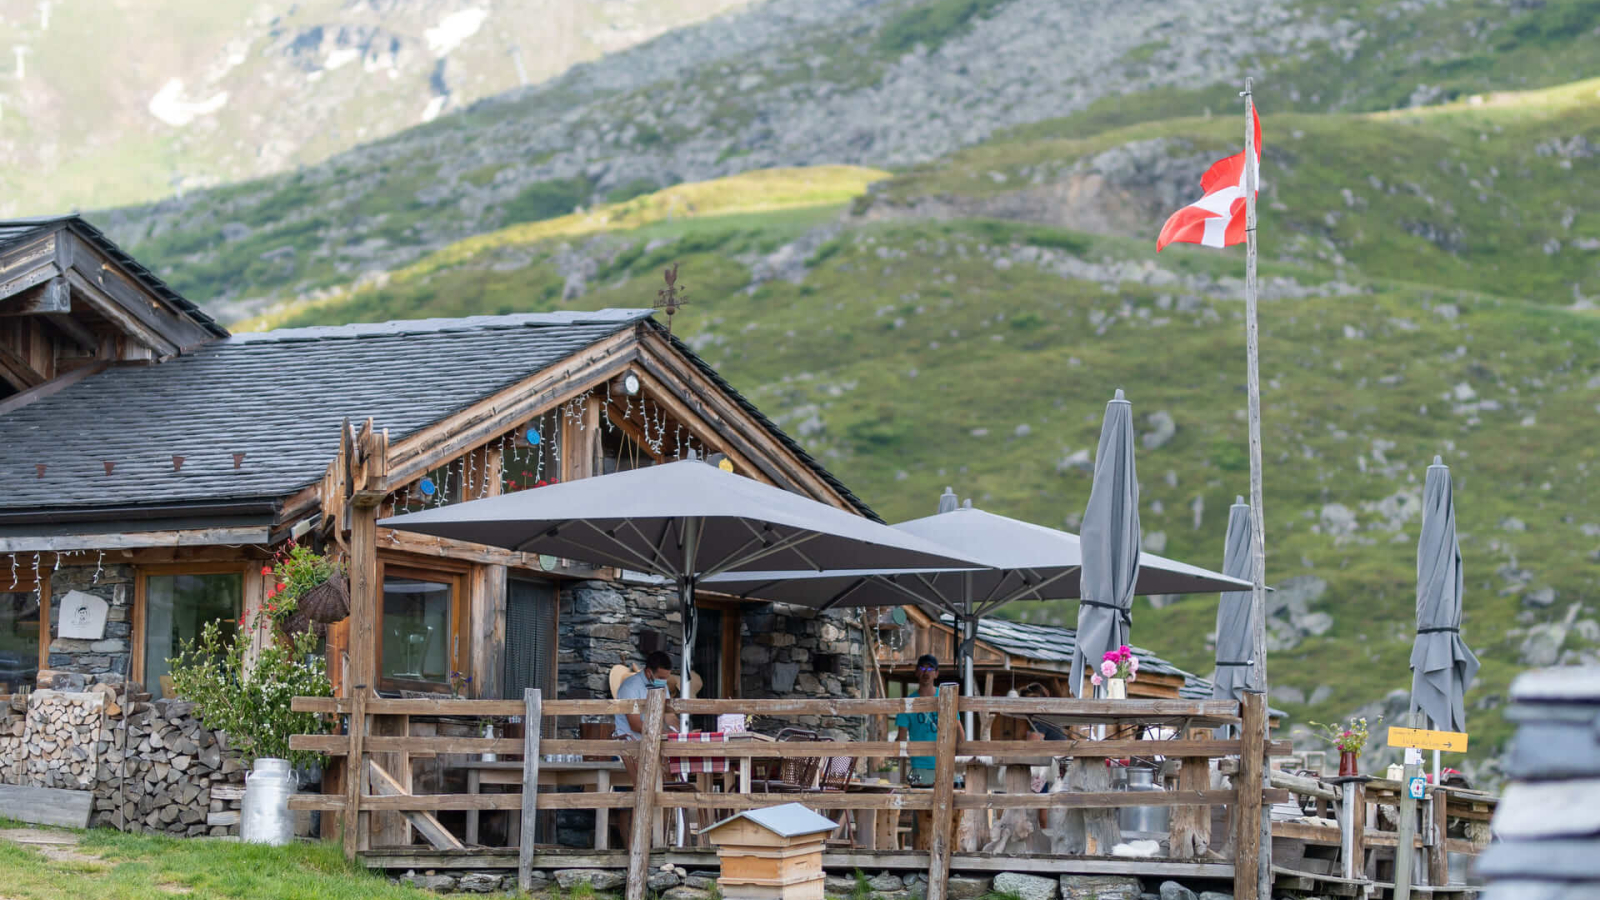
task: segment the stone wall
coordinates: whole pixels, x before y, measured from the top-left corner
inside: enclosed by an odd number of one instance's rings
[[[41,689],[0,704],[0,783],[94,791],[92,825],[185,836],[237,834],[244,769],[227,749],[222,734],[207,729],[193,714],[192,704],[176,700],[134,701],[124,718],[120,690],[104,682],[85,689],[86,677],[78,673],[41,672],[40,682],[67,689]]]
[[[862,696],[865,677],[861,629],[842,612],[817,613],[805,608],[776,604],[747,605],[740,613],[740,696],[747,698],[858,698]],[[664,634],[676,661],[681,650],[681,616],[675,590],[669,587],[593,581],[578,583],[561,591],[558,676],[560,696],[567,699],[609,697],[609,670],[619,663],[643,665],[642,635]],[[865,725],[860,719],[803,717],[792,722],[839,739],[861,739]],[[767,732],[783,723],[765,719],[758,727]]]
[[[63,566],[50,575],[51,605],[49,612],[50,639],[47,665],[54,670],[100,676],[97,681],[119,681],[130,671],[131,621],[134,599],[134,569],[127,565],[105,564],[98,566]],[[73,589],[99,597],[108,602],[107,624],[102,639],[94,641],[59,638],[59,600]]]

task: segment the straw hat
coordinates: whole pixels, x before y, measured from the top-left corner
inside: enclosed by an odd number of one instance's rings
[[[615,698],[623,681],[640,671],[638,667],[625,664],[618,664],[611,668],[608,678],[611,696]],[[690,697],[697,697],[699,691],[703,686],[703,680],[698,672],[691,672]],[[680,677],[674,672],[668,676],[668,688],[670,695],[676,697],[680,695]]]

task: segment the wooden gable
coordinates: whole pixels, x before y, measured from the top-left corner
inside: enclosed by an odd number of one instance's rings
[[[0,398],[7,398],[0,411],[20,404],[18,394],[60,387],[111,363],[158,361],[226,336],[227,332],[121,251],[100,232],[76,217],[52,220],[0,223]]]

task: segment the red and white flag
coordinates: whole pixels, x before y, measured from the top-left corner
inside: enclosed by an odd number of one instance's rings
[[[1171,243],[1190,243],[1217,248],[1243,243],[1246,238],[1246,184],[1245,153],[1241,152],[1218,161],[1202,177],[1201,184],[1204,197],[1174,213],[1163,226],[1157,241],[1158,252]],[[1261,127],[1258,114],[1254,116],[1255,180],[1259,191],[1259,164],[1261,141]]]

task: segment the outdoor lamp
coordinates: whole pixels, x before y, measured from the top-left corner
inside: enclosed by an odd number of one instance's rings
[[[640,378],[636,372],[629,371],[624,374],[620,380],[620,385],[625,394],[631,397],[639,394],[642,386]]]

